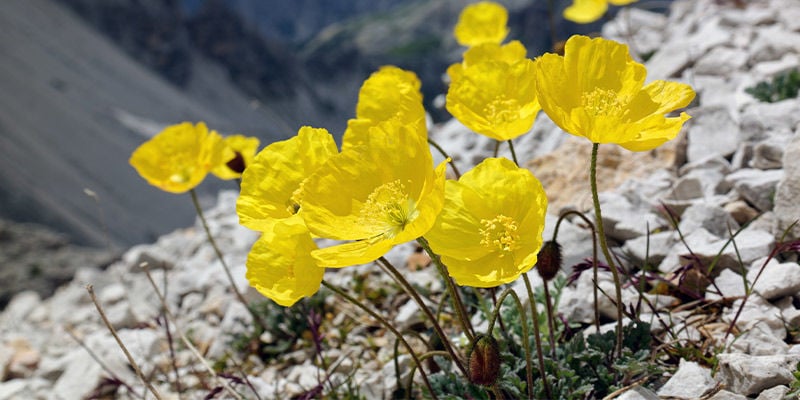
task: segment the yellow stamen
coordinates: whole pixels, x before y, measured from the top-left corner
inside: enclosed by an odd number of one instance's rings
[[[385,225],[383,232],[380,236],[388,238],[394,237],[401,231],[417,216],[418,212],[415,208],[415,203],[409,196],[405,185],[398,180],[394,180],[377,187],[368,197],[361,211],[360,219],[361,223],[370,225],[379,224]]]
[[[484,219],[480,221],[483,227],[478,231],[482,237],[480,244],[483,246],[496,249],[501,251],[500,257],[515,250],[518,246],[519,236],[517,232],[518,228],[517,222],[512,218],[501,214],[490,220]]]

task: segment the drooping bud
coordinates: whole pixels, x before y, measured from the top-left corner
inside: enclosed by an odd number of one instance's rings
[[[557,274],[561,267],[562,261],[561,246],[555,241],[546,241],[538,254],[536,269],[542,279],[546,282],[552,280]]]
[[[499,376],[500,368],[500,356],[498,343],[491,335],[478,335],[475,339],[468,355],[468,374],[470,382],[480,385],[489,386],[493,385]]]

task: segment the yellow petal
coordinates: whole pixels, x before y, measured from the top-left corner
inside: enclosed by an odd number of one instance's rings
[[[503,41],[508,33],[507,23],[508,15],[506,9],[500,4],[486,1],[482,1],[465,7],[460,16],[454,30],[455,37],[459,44],[466,46],[473,46],[488,42],[495,43],[499,43]]]
[[[242,176],[241,191],[237,203],[237,212],[241,224],[253,230],[265,230],[271,227],[272,220],[286,218],[298,212],[301,207],[304,194],[303,182],[337,152],[336,144],[332,136],[324,129],[317,129],[309,127],[301,127],[296,136],[288,140],[272,143],[256,155],[251,165],[247,167]]]
[[[463,63],[466,68],[484,61],[497,61],[509,64],[513,64],[526,58],[527,50],[521,42],[515,40],[504,45],[500,45],[496,43],[485,43],[469,48],[464,54],[464,59]]]
[[[617,6],[621,6],[630,4],[639,1],[637,0],[609,0],[610,3]]]
[[[606,0],[574,0],[572,5],[571,5],[564,10],[563,15],[565,19],[578,23],[584,24],[593,22],[601,18],[607,10],[608,4]]]
[[[180,124],[169,126],[157,135],[137,148],[131,156],[129,162],[148,183],[165,191],[173,193],[183,193],[192,189],[201,183],[210,170],[221,162],[225,147],[220,136],[214,131],[209,132],[205,124],[200,122],[195,125],[185,122]]]
[[[384,66],[370,76],[362,85],[356,110],[356,118],[348,121],[348,127],[343,136],[343,149],[359,145],[364,142],[370,128],[390,119],[396,119],[403,123],[413,122],[419,124],[424,130],[425,120],[425,115],[420,88],[421,84],[415,73],[392,66]]]
[[[442,207],[445,165],[440,165],[435,171],[425,135],[417,131],[417,124],[401,124],[394,119],[371,128],[363,144],[345,149],[309,178],[306,184],[306,193],[302,215],[311,232],[319,237],[356,242],[337,245],[314,253],[325,266],[340,267],[356,263],[360,264],[372,261],[387,251],[392,245],[421,236],[429,229]]]
[[[501,158],[489,158],[465,174],[458,182],[449,181],[446,186],[445,205],[431,230],[425,235],[435,253],[441,256],[451,276],[461,285],[491,287],[512,281],[535,265],[536,257],[541,246],[547,202],[541,183],[526,169],[519,168],[511,161]]]
[[[222,163],[216,166],[211,172],[220,179],[227,180],[240,178],[243,171],[247,166],[251,164],[258,150],[260,142],[258,138],[241,135],[232,135],[222,139],[226,146],[225,155],[222,159]]]
[[[534,62],[528,58],[511,65],[495,61],[487,61],[465,68],[462,76],[451,84],[446,97],[446,108],[455,118],[474,131],[501,141],[513,139],[529,131],[533,124],[540,107],[536,97],[535,84]]]
[[[246,264],[247,268],[246,277],[249,283],[263,295],[273,300],[280,305],[288,307],[304,297],[310,297],[318,291],[324,274],[324,268],[319,267],[311,254],[317,247],[298,215],[275,223],[272,229],[264,232],[260,238],[253,246],[247,258]]]

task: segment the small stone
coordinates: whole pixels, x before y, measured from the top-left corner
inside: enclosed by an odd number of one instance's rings
[[[715,380],[713,379],[709,370],[694,362],[681,359],[678,370],[675,373],[657,392],[659,397],[698,398],[715,386]]]
[[[800,359],[800,355],[787,355],[753,356],[735,353],[717,355],[719,366],[717,377],[725,386],[735,392],[749,396],[757,394],[764,390],[780,385],[787,385],[795,379],[792,373]]]
[[[669,252],[678,240],[674,231],[665,231],[645,235],[626,241],[622,249],[638,264],[658,265],[669,253]]]
[[[780,263],[774,259],[768,261],[765,266],[766,258],[755,261],[751,266],[747,275],[749,281],[754,282],[752,288],[765,299],[770,300],[794,294],[800,292],[800,265],[792,262],[786,263]],[[758,281],[755,280],[758,275]],[[763,268],[763,272],[759,271]]]
[[[649,389],[641,386],[636,386],[615,397],[616,400],[659,400],[659,397],[656,393]]]
[[[729,336],[729,352],[741,352],[747,354],[756,356],[780,354],[784,354],[789,351],[789,346],[782,340],[777,337],[768,329],[762,329],[758,324],[753,328],[745,331],[741,334],[734,338]]]
[[[743,296],[745,295],[745,284],[742,275],[739,274],[730,269],[723,269],[720,273],[714,280],[714,285],[707,288],[706,298],[710,300],[715,300],[723,297],[728,298]],[[715,293],[716,288],[718,288],[721,294]]]
[[[739,145],[739,127],[725,107],[699,107],[693,110],[692,117],[688,131],[688,140],[687,157],[690,162],[700,160],[714,154],[725,157],[734,153]]]
[[[690,232],[700,228],[704,229],[718,237],[725,237],[729,236],[729,232],[736,232],[739,228],[738,223],[721,207],[702,203],[698,203],[687,208],[682,215],[679,230],[682,232]]]
[[[784,325],[780,318],[780,309],[771,304],[757,294],[751,294],[747,299],[744,307],[737,319],[736,314],[741,306],[743,299],[739,299],[734,302],[731,308],[726,310],[721,319],[729,324],[736,317],[736,326],[742,332],[753,329],[760,329],[781,340],[785,338],[787,333]]]
[[[729,213],[734,220],[739,224],[744,224],[753,220],[759,215],[758,211],[751,207],[745,202],[741,200],[737,200],[727,204],[723,207],[725,211]]]
[[[712,396],[707,399],[709,400],[747,400],[747,397],[736,393],[730,392],[726,390],[721,390]]]
[[[777,184],[784,177],[784,170],[770,170],[742,169],[726,176],[726,180],[731,183],[739,194],[746,200],[753,205],[760,211],[768,211],[773,209],[773,198]]]
[[[400,307],[395,318],[395,322],[400,329],[406,329],[416,324],[422,323],[424,321],[422,312],[416,302],[412,300],[408,300],[404,305]]]
[[[782,166],[782,161],[785,145],[787,144],[782,141],[767,141],[756,144],[753,149],[753,158],[750,163],[751,167],[764,170],[769,169],[780,169]]]
[[[756,399],[757,400],[784,400],[786,395],[789,391],[789,387],[782,385],[778,385],[766,390],[762,391]]]
[[[742,69],[747,64],[748,58],[748,54],[743,50],[726,47],[716,47],[701,57],[696,63],[694,67],[694,72],[698,74],[718,75],[727,76],[734,72]]]
[[[800,182],[800,135],[796,135],[789,144],[784,152],[783,161],[784,175],[777,185],[775,193],[775,205],[774,210],[778,220],[777,227],[779,231],[785,230],[800,218]],[[796,238],[800,237],[800,226],[795,225],[790,233],[790,238]]]

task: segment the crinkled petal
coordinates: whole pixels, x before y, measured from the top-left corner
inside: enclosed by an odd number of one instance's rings
[[[676,137],[679,133],[685,121],[691,118],[685,113],[681,113],[679,117],[673,117],[667,118],[657,115],[640,125],[641,130],[638,138],[630,142],[618,143],[623,147],[631,151],[649,151]]]
[[[287,140],[273,143],[257,154],[252,163],[243,173],[240,196],[237,201],[237,212],[241,224],[253,230],[264,230],[270,227],[272,220],[286,218],[298,212],[301,206],[304,195],[303,182],[329,159],[337,153],[336,143],[327,130],[308,127],[302,127],[296,136]]]
[[[263,295],[286,307],[291,306],[303,297],[310,297],[318,291],[324,274],[324,268],[319,267],[311,254],[317,247],[299,216],[286,219],[276,222],[271,230],[265,231],[253,246],[248,256],[246,263],[247,268],[246,277],[249,283]]]

